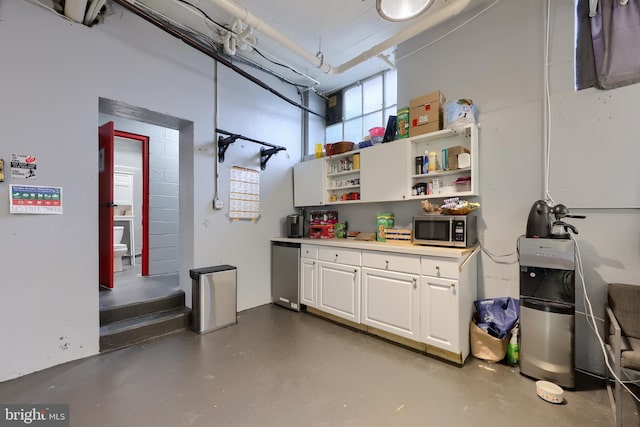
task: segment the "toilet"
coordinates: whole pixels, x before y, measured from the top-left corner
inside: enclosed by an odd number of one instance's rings
[[[113,247],[113,260],[114,272],[118,272],[123,271],[122,257],[126,255],[128,251],[127,245],[121,243],[124,232],[124,226],[114,226],[113,229],[114,246]]]

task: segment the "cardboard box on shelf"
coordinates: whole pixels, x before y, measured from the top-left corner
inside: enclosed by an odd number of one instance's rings
[[[458,155],[464,153],[471,153],[468,149],[462,146],[456,146],[447,148],[448,164],[448,170],[454,170],[459,169]]]
[[[442,122],[439,120],[417,126],[411,126],[409,129],[409,137],[413,137],[427,133],[434,132],[442,129]]]
[[[446,101],[446,97],[439,91],[436,91],[411,99],[409,103],[409,109],[423,106],[430,103],[437,102],[442,105]]]
[[[410,100],[409,107],[409,123],[410,121],[409,134],[410,137],[436,131],[442,129],[443,113],[443,105],[446,99],[440,91],[436,91]]]
[[[462,146],[456,146],[452,147],[448,147],[447,150],[449,156],[453,155],[457,155],[456,156],[462,153],[470,153],[470,151],[466,148]]]

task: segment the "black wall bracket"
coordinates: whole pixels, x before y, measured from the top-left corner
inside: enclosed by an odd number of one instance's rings
[[[275,154],[280,151],[285,150],[285,148],[283,147],[273,147],[275,148],[264,149],[266,148],[261,148],[260,165],[262,170],[265,170],[268,160]]]
[[[238,139],[240,139],[256,143],[270,148],[266,149],[261,147],[260,156],[260,165],[262,170],[265,170],[268,161],[272,156],[278,152],[286,149],[285,147],[279,146],[265,142],[246,137],[239,134],[235,134],[221,129],[216,129],[216,132],[222,134],[227,135],[226,137],[222,136],[218,136],[218,162],[223,163],[225,158],[225,154],[230,144],[234,143]]]
[[[230,144],[234,143],[241,135],[232,134],[226,137],[220,136],[218,138],[218,158],[219,162],[223,163],[225,158],[226,151]]]

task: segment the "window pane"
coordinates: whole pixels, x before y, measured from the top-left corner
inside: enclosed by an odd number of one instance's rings
[[[384,115],[384,126],[385,128],[388,121],[389,116],[392,115],[397,116],[397,109],[395,105],[394,105],[389,108],[385,110]]]
[[[384,73],[385,79],[385,107],[389,107],[392,105],[397,103],[397,70],[391,70]]]
[[[339,142],[343,140],[342,135],[342,123],[336,123],[338,124],[331,125],[326,128],[325,141],[327,143]]]
[[[363,129],[366,136],[370,128],[377,127],[386,127],[386,123],[383,124],[382,119],[382,111],[377,111],[379,112],[374,113],[364,116]]]
[[[344,115],[347,120],[354,117],[362,115],[362,87],[358,85],[348,89],[344,93]]]
[[[363,140],[362,121],[362,117],[359,117],[345,122],[344,131],[344,140],[353,142],[357,143]]]
[[[363,84],[363,113],[365,114],[382,109],[383,105],[383,101],[382,97],[383,93],[383,79],[382,74],[378,76],[367,80]]]

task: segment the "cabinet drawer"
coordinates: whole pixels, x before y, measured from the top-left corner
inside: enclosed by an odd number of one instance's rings
[[[362,265],[365,267],[416,274],[420,273],[420,255],[399,254],[387,252],[371,251],[362,251]]]
[[[318,257],[318,247],[314,245],[305,244],[301,244],[301,256],[302,258],[306,258],[317,259]]]
[[[459,278],[459,268],[458,261],[453,259],[440,257],[427,257],[423,256],[421,259],[421,274],[429,276],[446,278],[457,279]]]
[[[324,247],[319,247],[318,252],[318,256],[319,260],[324,261],[344,264],[360,266],[361,262],[361,250],[357,249]]]

